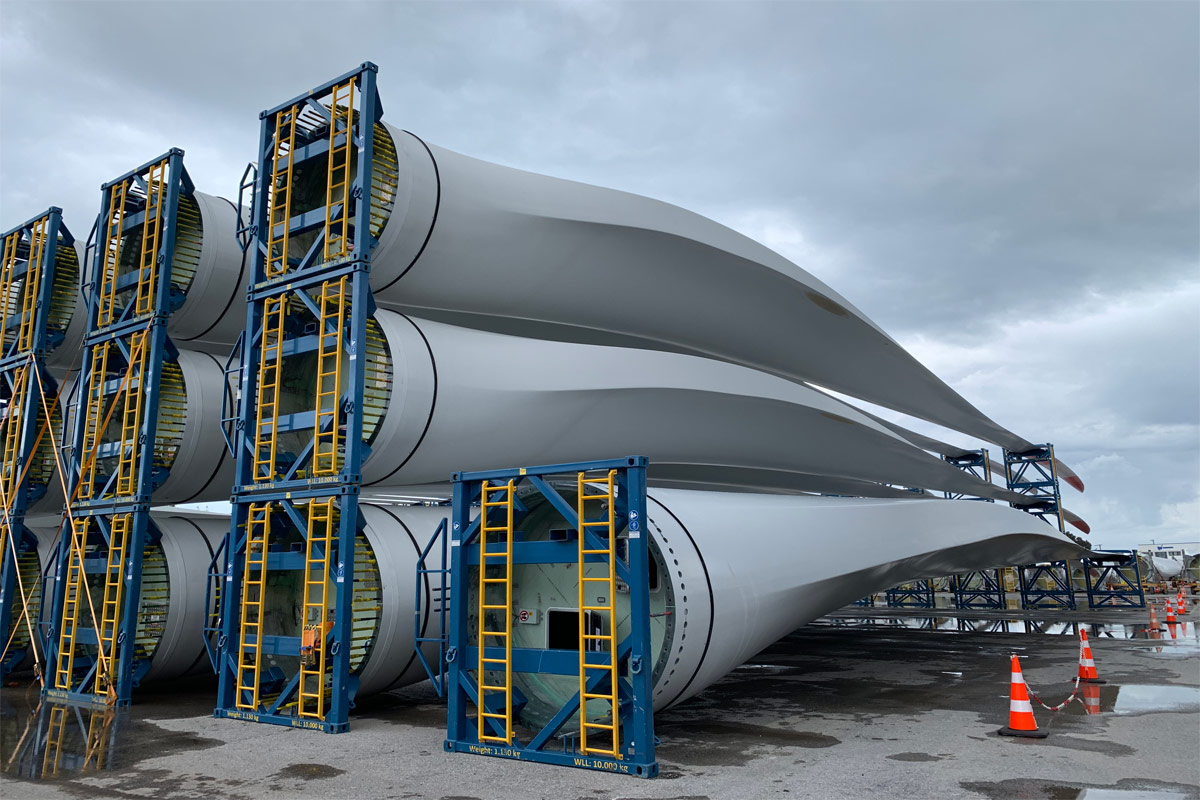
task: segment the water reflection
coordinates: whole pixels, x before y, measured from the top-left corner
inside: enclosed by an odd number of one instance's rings
[[[42,702],[31,713],[23,714],[12,704],[6,702],[2,719],[3,731],[3,762],[2,773],[16,777],[34,779],[65,777],[80,773],[111,769],[123,713],[108,707],[93,708]]]

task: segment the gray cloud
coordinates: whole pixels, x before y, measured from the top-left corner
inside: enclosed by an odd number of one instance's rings
[[[1054,440],[1062,457],[1084,469],[1090,492],[1069,502],[1088,517],[1102,542],[1106,528],[1131,541],[1150,534],[1194,537],[1200,524],[1200,147],[1200,7],[1193,3],[592,4],[10,3],[0,6],[0,225],[12,225],[50,204],[64,205],[68,226],[84,237],[97,209],[99,184],[175,145],[184,148],[198,187],[230,197],[257,141],[257,112],[368,58],[380,64],[380,88],[389,120],[447,147],[501,163],[652,195],[704,213],[764,241],[829,282],[999,422],[1028,437]]]

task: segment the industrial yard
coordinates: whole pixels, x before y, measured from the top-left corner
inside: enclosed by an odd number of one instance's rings
[[[519,799],[984,798],[988,800],[1200,800],[1200,100],[1200,3],[1077,4],[512,2],[239,4],[235,26],[214,3],[9,3],[0,8],[0,686],[0,798],[344,798]]]

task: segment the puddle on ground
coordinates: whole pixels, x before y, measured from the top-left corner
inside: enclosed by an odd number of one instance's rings
[[[66,705],[45,701],[31,707],[20,698],[6,698],[0,709],[0,773],[9,777],[36,780],[65,779],[81,773],[126,769],[147,758],[158,757],[182,750],[196,750],[219,746],[223,742],[191,734],[166,731],[144,720],[131,717],[128,709]]]
[[[1075,700],[1062,709],[1062,713],[1074,716],[1094,716],[1110,714],[1127,716],[1152,713],[1183,712],[1194,713],[1200,711],[1200,687],[1170,685],[1125,684],[1082,684]]]
[[[993,800],[1010,800],[1015,797],[1038,797],[1053,800],[1194,800],[1200,796],[1195,787],[1144,779],[1121,779],[1115,786],[1104,787],[1037,779],[1010,779],[994,783],[966,782],[959,784],[964,788]]]
[[[1121,685],[1113,710],[1115,714],[1126,715],[1160,712],[1193,712],[1200,711],[1200,687],[1152,685]]]
[[[1077,800],[1174,800],[1178,797],[1182,800],[1195,796],[1188,793],[1169,790],[1143,790],[1133,789],[1129,790],[1097,788],[1085,788],[1076,796]]]

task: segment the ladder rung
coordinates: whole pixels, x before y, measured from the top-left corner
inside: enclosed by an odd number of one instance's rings
[[[488,712],[481,712],[480,716],[487,718],[503,719],[507,720],[508,717],[507,714]]]
[[[581,610],[600,611],[612,611],[612,606],[588,606],[586,605],[581,607]]]
[[[503,686],[481,685],[480,688],[486,691],[498,691],[507,692],[509,687]]]
[[[584,722],[582,727],[591,728],[609,730],[613,730],[614,726],[610,724]]]

